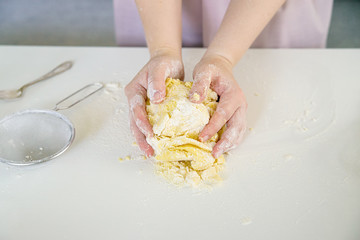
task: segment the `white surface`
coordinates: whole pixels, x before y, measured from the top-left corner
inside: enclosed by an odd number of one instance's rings
[[[126,101],[122,90],[114,88],[95,95],[90,99],[68,110],[61,112],[74,122],[77,133],[76,139],[70,149],[58,158],[47,163],[29,167],[16,167],[0,164],[0,239],[196,239],[360,239],[360,67],[360,50],[250,50],[233,71],[249,101],[248,124],[253,130],[249,131],[242,145],[228,156],[226,178],[224,182],[211,191],[175,188],[154,175],[150,160],[142,160],[130,134],[127,122]],[[0,47],[0,89],[14,88],[41,75],[61,62],[67,60],[75,60],[74,67],[68,72],[26,90],[22,98],[14,101],[0,101],[0,117],[25,108],[52,108],[57,101],[88,83],[99,81],[108,82],[120,82],[124,87],[148,59],[147,49],[30,47]],[[191,69],[204,51],[200,49],[184,49],[184,58],[187,77],[191,76]],[[120,162],[117,158],[131,155],[134,160]]]

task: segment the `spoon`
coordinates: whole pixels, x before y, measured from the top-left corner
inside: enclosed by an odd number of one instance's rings
[[[72,67],[73,63],[70,61],[66,61],[55,68],[46,74],[35,80],[24,85],[18,89],[10,90],[0,90],[0,99],[13,99],[22,96],[23,92],[25,88],[42,81],[50,78],[64,72],[68,70]]]

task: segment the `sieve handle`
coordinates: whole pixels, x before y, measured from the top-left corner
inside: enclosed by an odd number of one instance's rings
[[[73,93],[67,97],[56,103],[55,107],[53,110],[55,111],[68,109],[82,101],[105,87],[103,83],[94,83],[85,86],[77,91]],[[59,105],[61,104],[67,100],[84,91],[91,88],[91,87],[95,87],[95,89],[94,89],[81,98],[68,105],[62,106]]]

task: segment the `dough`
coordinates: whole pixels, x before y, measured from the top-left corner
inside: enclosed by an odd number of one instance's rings
[[[213,91],[209,89],[206,99],[200,104],[190,102],[188,98],[190,90],[192,86],[192,82],[184,82],[176,79],[168,78],[166,81],[166,96],[165,101],[160,104],[152,104],[147,98],[146,105],[149,121],[153,127],[154,137],[146,139],[156,152],[155,153],[157,172],[171,182],[175,184],[184,184],[197,185],[201,183],[212,183],[221,180],[219,173],[223,168],[225,161],[223,155],[216,159],[212,156],[211,152],[213,147],[218,140],[223,129],[209,140],[203,143],[198,140],[199,133],[209,121],[217,106],[217,94]]]

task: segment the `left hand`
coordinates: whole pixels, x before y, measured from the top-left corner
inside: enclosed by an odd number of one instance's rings
[[[232,73],[233,64],[228,60],[226,58],[219,55],[212,55],[210,56],[204,56],[194,69],[193,74],[194,83],[190,93],[190,101],[197,103],[201,103],[205,98],[209,87],[219,95],[220,99],[215,112],[207,124],[199,135],[199,139],[203,142],[208,140],[214,135],[226,124],[228,126],[214,147],[212,153],[215,158],[217,158],[223,153],[238,146],[246,130],[246,117],[247,103],[244,94],[236,81]]]
[[[167,77],[172,77],[182,79],[184,74],[181,56],[174,54],[169,50],[159,52],[159,54],[153,56],[134,78],[125,88],[125,93],[128,99],[129,107],[130,128],[140,149],[149,157],[154,155],[154,150],[148,143],[146,140],[147,137],[152,137],[154,133],[146,112],[146,98],[148,97],[152,103],[157,104],[162,102],[165,98],[166,92],[165,81]]]

